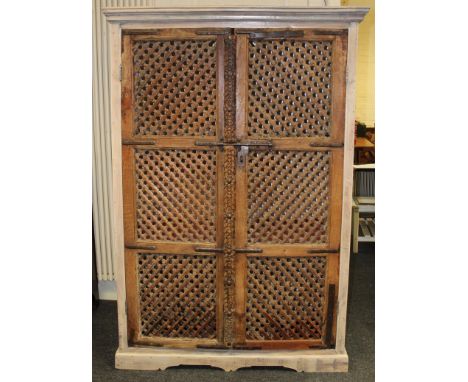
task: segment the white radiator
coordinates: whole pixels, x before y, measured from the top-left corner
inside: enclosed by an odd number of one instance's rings
[[[115,279],[114,270],[114,263],[112,249],[112,231],[110,225],[112,216],[111,203],[111,150],[110,127],[109,87],[108,66],[109,54],[107,37],[109,30],[101,11],[102,8],[111,7],[122,7],[127,8],[155,6],[156,0],[93,0],[93,7],[93,214],[96,251],[96,265],[98,280],[106,281]]]

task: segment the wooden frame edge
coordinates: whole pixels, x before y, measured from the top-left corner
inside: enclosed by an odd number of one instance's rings
[[[111,134],[112,182],[112,190],[111,194],[112,200],[112,223],[113,241],[112,245],[115,262],[115,272],[117,295],[118,325],[119,349],[126,349],[128,345],[126,299],[125,275],[124,240],[123,198],[122,181],[122,153],[121,122],[121,83],[120,79],[121,57],[121,28],[119,24],[110,24],[109,42],[110,56],[110,84]]]
[[[344,148],[343,179],[342,211],[341,232],[341,240],[339,274],[338,302],[337,313],[336,347],[337,352],[345,352],[346,323],[349,279],[350,247],[351,237],[352,203],[353,170],[354,150],[355,87],[356,56],[357,52],[358,23],[354,22],[349,26],[348,33],[348,48],[346,70],[346,96],[345,119]]]
[[[147,348],[133,348],[123,349],[119,348],[116,353],[115,364],[116,369],[139,370],[164,370],[169,367],[184,365],[202,365],[220,368],[226,371],[234,371],[241,368],[257,366],[266,367],[283,367],[295,370],[299,372],[347,372],[349,360],[346,352],[337,352],[333,350],[313,350],[269,351],[203,350]]]

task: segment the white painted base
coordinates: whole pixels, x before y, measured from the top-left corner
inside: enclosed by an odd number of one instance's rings
[[[278,366],[292,369],[301,372],[348,372],[348,356],[346,352],[338,353],[334,350],[266,350],[262,351],[242,350],[226,350],[147,348],[128,348],[126,349],[117,349],[115,363],[116,369],[147,370],[164,370],[169,367],[184,365],[200,365],[216,367],[228,371],[233,371],[240,368],[256,366]]]
[[[116,301],[117,299],[117,294],[116,285],[115,281],[109,281],[99,280],[98,283],[99,300],[111,300]]]

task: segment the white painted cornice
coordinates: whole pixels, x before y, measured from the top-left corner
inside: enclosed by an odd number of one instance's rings
[[[228,28],[230,23],[249,22],[274,24],[275,22],[282,23],[288,22],[295,23],[313,22],[336,23],[345,23],[360,22],[368,12],[369,8],[361,7],[343,7],[279,8],[260,8],[256,7],[244,8],[173,8],[169,9],[165,8],[107,8],[103,9],[103,13],[108,21],[112,23],[155,23],[176,22],[181,23],[226,22]]]

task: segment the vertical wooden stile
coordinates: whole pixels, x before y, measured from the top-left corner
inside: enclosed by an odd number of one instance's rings
[[[247,139],[247,110],[246,106],[247,100],[248,81],[247,77],[248,73],[248,36],[244,34],[237,35],[236,58],[236,135],[238,142]],[[236,169],[236,217],[235,244],[237,248],[244,248],[247,244],[247,226],[244,224],[247,219],[247,177],[245,159],[248,154],[248,148],[241,148],[237,150]],[[244,253],[237,253],[235,262],[236,282],[236,289],[235,328],[236,334],[235,339],[236,345],[245,345],[245,316],[246,298],[247,278],[246,274],[247,268],[247,255]]]

